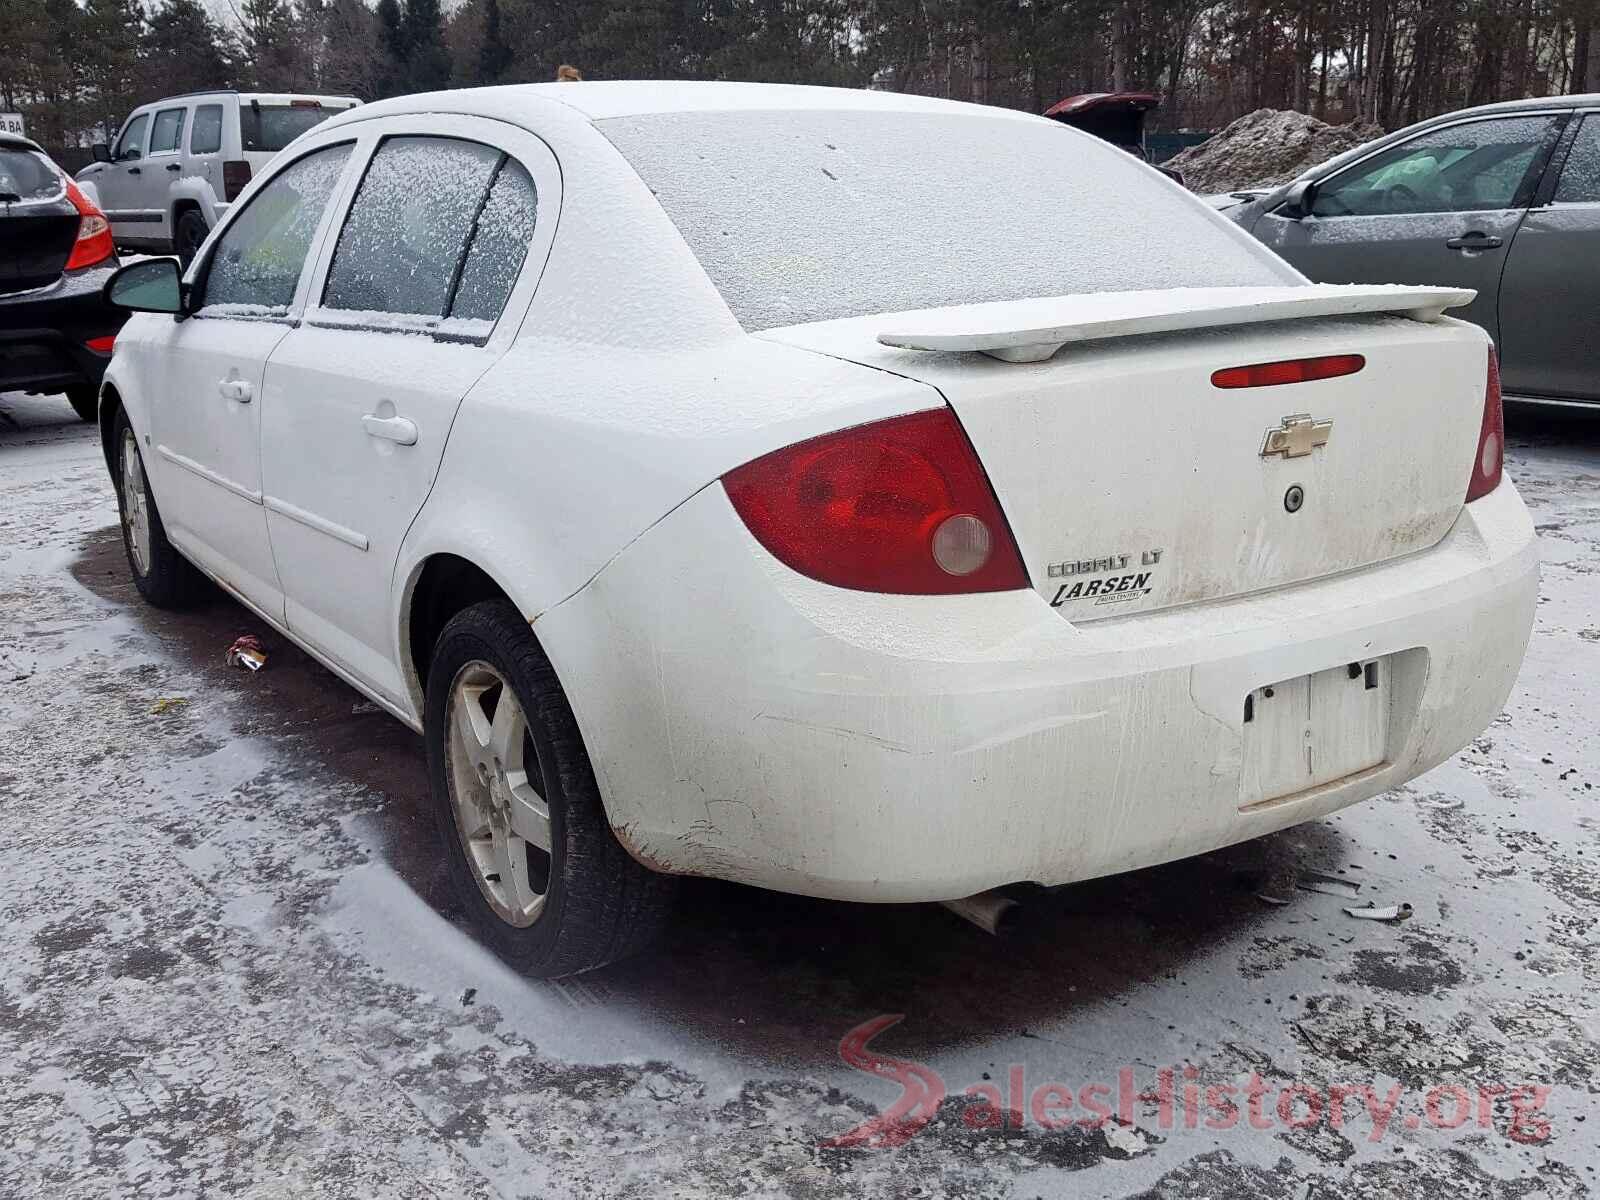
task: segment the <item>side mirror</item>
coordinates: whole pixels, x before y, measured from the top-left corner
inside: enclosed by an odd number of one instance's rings
[[[1297,220],[1312,215],[1319,186],[1317,182],[1312,180],[1298,180],[1290,186],[1276,210],[1281,215],[1287,218]]]
[[[101,142],[97,142],[92,145],[91,150],[93,161],[103,163],[110,163],[111,157],[108,144]]]
[[[179,262],[174,258],[154,258],[130,264],[117,270],[105,284],[103,295],[108,304],[129,311],[184,315],[184,309]]]

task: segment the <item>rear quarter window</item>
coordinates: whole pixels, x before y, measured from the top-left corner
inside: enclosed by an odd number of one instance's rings
[[[1298,275],[1243,232],[1124,151],[1052,122],[953,110],[948,112],[829,110],[657,114],[600,121],[599,127],[649,186],[745,329],[756,329],[908,309],[1096,292],[1191,286],[1278,285],[1302,282]]]

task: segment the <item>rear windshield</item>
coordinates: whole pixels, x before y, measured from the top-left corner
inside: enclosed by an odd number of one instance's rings
[[[63,186],[59,175],[47,159],[37,152],[20,148],[0,147],[0,202],[30,201],[55,198],[62,192]]]
[[[275,105],[241,103],[240,108],[241,136],[243,150],[274,152],[281,150],[301,134],[333,116],[339,109],[318,106],[285,104]]]
[[[651,188],[745,329],[761,329],[879,312],[1093,292],[1189,286],[1280,285],[1301,280],[1246,234],[1182,194],[1130,154],[1049,122],[977,114],[809,110],[659,114],[604,120],[599,127]]]

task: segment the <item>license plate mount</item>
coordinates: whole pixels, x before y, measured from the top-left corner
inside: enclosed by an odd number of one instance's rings
[[[1391,719],[1391,656],[1355,661],[1325,670],[1258,687],[1244,697],[1242,807],[1280,800],[1380,766],[1387,758]]]

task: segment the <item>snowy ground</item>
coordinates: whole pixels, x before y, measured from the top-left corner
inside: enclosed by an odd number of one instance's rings
[[[1506,712],[1465,753],[1407,788],[1324,822],[1192,861],[1062,891],[1036,905],[1017,940],[995,942],[937,908],[871,908],[805,901],[705,883],[690,887],[674,937],[656,955],[559,985],[508,974],[462,932],[445,898],[416,738],[224,599],[174,619],[139,605],[128,579],[96,439],[60,399],[0,398],[0,1196],[881,1197],[1102,1196],[1585,1196],[1596,1183],[1600,866],[1600,422],[1513,415],[1511,464],[1544,537],[1544,594],[1529,658]],[[948,1094],[931,1123],[896,1149],[822,1146],[899,1097],[899,1084],[843,1065],[838,1041],[859,1022],[899,1012],[873,1049],[933,1069]],[[985,1106],[962,1093],[986,1082],[1006,1097],[1020,1068],[1024,1098],[1046,1082],[1115,1099],[1126,1069],[1134,1127],[972,1129]],[[1368,1085],[1399,1106],[1381,1130],[1359,1099],[1303,1129],[1276,1115],[1282,1088],[1303,1084],[1298,1117],[1333,1084]],[[1263,1082],[1256,1123],[1204,1107],[1190,1129],[1181,1099],[1189,1064],[1196,1089]],[[1398,927],[1351,919],[1317,876],[1359,885],[1360,902],[1411,902],[1416,917]],[[272,661],[257,677],[222,665],[225,646],[251,630],[264,635]],[[1178,1106],[1163,1128],[1159,1070],[1178,1067]]]

